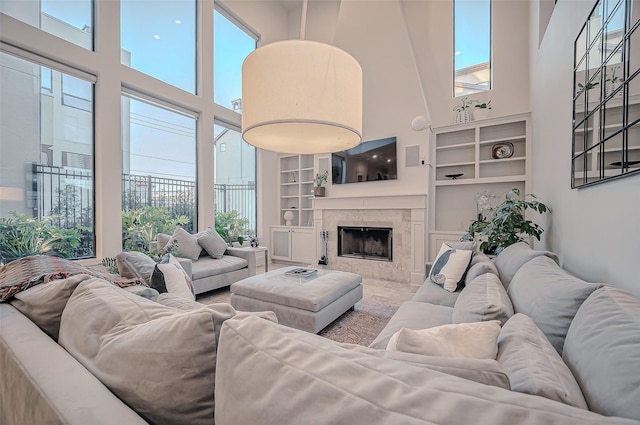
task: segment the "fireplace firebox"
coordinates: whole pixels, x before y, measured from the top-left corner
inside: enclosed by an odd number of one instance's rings
[[[343,257],[355,258],[380,261],[393,261],[392,250],[392,245],[393,229],[380,227],[360,227],[338,226],[338,256]]]

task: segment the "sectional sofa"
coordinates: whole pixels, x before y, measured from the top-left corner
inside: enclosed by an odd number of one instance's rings
[[[237,312],[225,304],[206,306],[141,287],[120,288],[94,276],[79,274],[21,291],[8,303],[0,303],[0,423],[103,424],[173,423],[233,425],[256,424],[553,424],[640,424],[640,300],[621,290],[602,284],[589,284],[570,275],[558,266],[554,255],[515,245],[487,264],[480,255],[474,265],[476,275],[460,293],[447,294],[427,280],[414,299],[401,307],[371,347],[339,344],[316,335],[279,325],[272,314],[255,315]],[[400,327],[422,329],[463,320],[496,320],[501,322],[497,360],[432,357],[384,349]]]

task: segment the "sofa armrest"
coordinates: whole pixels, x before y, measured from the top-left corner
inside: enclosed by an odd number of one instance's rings
[[[245,259],[248,262],[249,276],[253,276],[256,275],[256,254],[254,250],[250,249],[230,247],[225,250],[224,255],[228,255],[237,257]]]
[[[190,259],[185,258],[177,257],[177,259],[182,267],[185,271],[189,277],[192,277],[192,260]]]

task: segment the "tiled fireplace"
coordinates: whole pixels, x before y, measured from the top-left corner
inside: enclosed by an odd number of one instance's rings
[[[329,231],[329,236],[327,249],[329,268],[356,273],[366,277],[409,283],[421,283],[424,278],[424,264],[426,260],[426,195],[400,195],[399,196],[344,198],[315,198],[313,202],[314,214],[314,223],[316,231]],[[352,252],[345,256],[343,252],[339,252],[339,238],[341,245],[345,236],[343,231],[341,238],[339,228],[350,229],[348,239],[354,235],[354,229],[371,229],[375,231],[363,232],[364,239],[369,239],[367,248],[352,247]],[[388,236],[388,249],[384,251],[381,240]],[[384,233],[379,231],[384,228]],[[379,261],[368,261],[372,259]]]

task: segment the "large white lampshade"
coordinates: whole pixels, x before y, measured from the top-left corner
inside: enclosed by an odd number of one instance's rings
[[[258,148],[279,152],[305,154],[334,152],[351,148],[359,144],[362,138],[362,93],[363,89],[362,70],[357,61],[345,51],[326,44],[303,40],[290,40],[266,45],[254,51],[245,59],[242,69],[242,134],[245,141]]]

